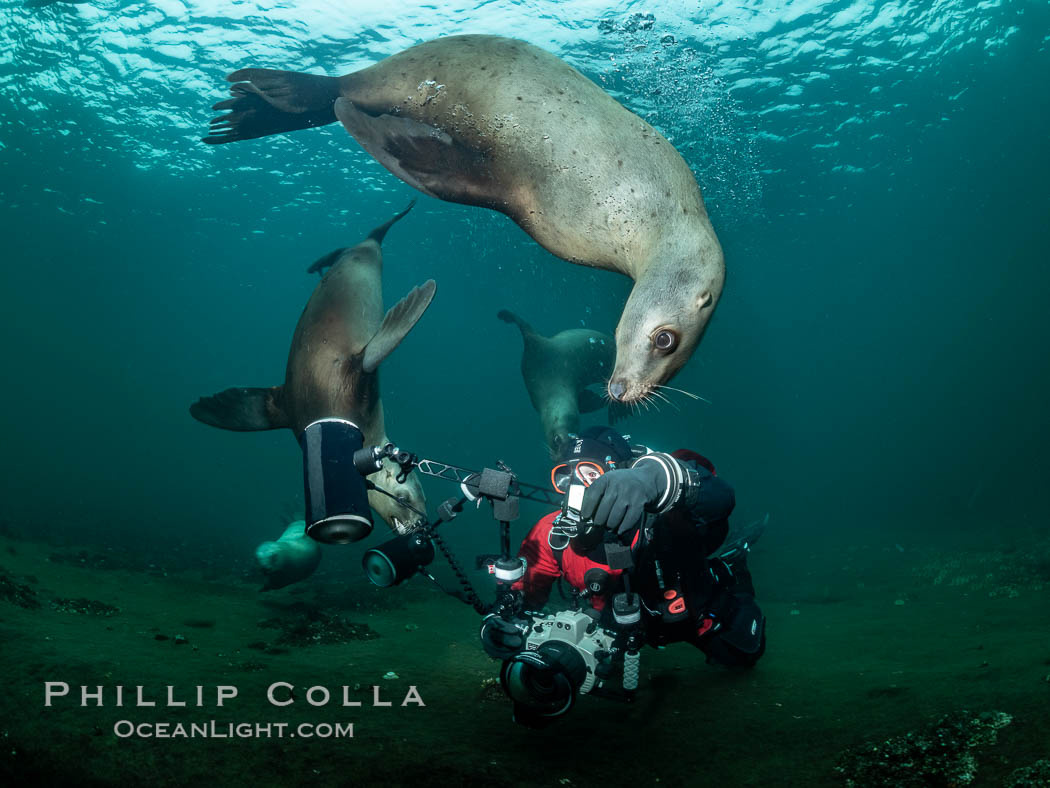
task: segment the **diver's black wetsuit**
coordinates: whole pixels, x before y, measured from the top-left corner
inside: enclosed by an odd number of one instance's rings
[[[728,535],[728,518],[736,503],[732,487],[713,473],[713,467],[703,456],[681,449],[673,455],[700,473],[700,494],[690,508],[679,508],[654,519],[635,533],[629,549],[633,564],[629,577],[632,590],[641,596],[647,642],[655,647],[682,641],[691,642],[705,653],[710,661],[736,666],[751,666],[762,656],[765,646],[764,619],[754,598],[754,589],[743,552],[728,562],[706,558],[720,548]],[[546,602],[555,579],[563,576],[579,595],[589,597],[592,605],[606,616],[612,616],[607,601],[615,593],[624,589],[623,570],[609,567],[623,565],[614,554],[624,549],[610,532],[603,543],[581,556],[571,546],[560,552],[551,549],[548,539],[554,514],[541,518],[525,539],[518,554],[527,560],[526,576],[515,586],[524,593],[526,606],[537,610]],[[602,570],[605,576],[598,591],[593,584],[600,577],[591,570]]]

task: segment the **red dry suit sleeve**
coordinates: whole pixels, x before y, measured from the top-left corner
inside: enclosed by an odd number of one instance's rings
[[[512,589],[523,591],[526,607],[533,609],[539,609],[546,603],[555,580],[562,575],[562,568],[549,544],[548,538],[553,521],[560,512],[556,511],[541,518],[533,527],[523,541],[519,549],[518,556],[526,560],[526,570],[522,579],[513,584]]]

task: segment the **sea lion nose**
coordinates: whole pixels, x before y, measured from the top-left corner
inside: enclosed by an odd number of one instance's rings
[[[610,397],[615,400],[620,401],[622,398],[626,390],[625,384],[621,381],[609,382],[608,389]]]

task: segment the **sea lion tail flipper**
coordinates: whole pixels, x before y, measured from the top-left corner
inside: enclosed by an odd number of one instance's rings
[[[400,343],[426,310],[431,302],[436,290],[436,282],[431,279],[411,291],[386,313],[381,327],[364,348],[361,368],[367,373],[372,373],[379,365]]]
[[[504,309],[497,312],[497,317],[504,322],[516,324],[522,333],[523,336],[530,333],[535,333],[530,324],[525,321],[517,315],[509,310]]]
[[[190,413],[195,419],[211,426],[234,431],[257,431],[290,427],[289,419],[279,405],[282,386],[267,388],[230,388],[211,396],[201,398],[190,407]]]
[[[607,404],[605,399],[600,394],[588,389],[582,389],[578,396],[578,409],[580,413],[590,413],[601,409]]]
[[[369,234],[368,238],[376,241],[377,243],[382,244],[386,233],[392,225],[401,219],[413,208],[417,200],[413,198],[405,209],[393,217],[385,223],[376,228]]]
[[[332,77],[269,69],[242,69],[229,75],[226,79],[235,83],[230,88],[232,98],[213,105],[214,110],[229,110],[228,114],[212,119],[210,133],[201,140],[208,144],[221,144],[325,125],[335,122],[334,103],[339,94],[338,80]]]
[[[346,248],[339,248],[321,257],[308,267],[307,273],[318,273],[323,275],[324,271],[323,269],[331,267],[336,263],[338,259],[346,250]]]

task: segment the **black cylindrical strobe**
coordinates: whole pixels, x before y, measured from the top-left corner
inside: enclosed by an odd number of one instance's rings
[[[435,553],[433,544],[424,530],[420,529],[411,533],[399,535],[378,546],[365,552],[362,558],[362,564],[368,578],[373,584],[384,588],[399,584],[433,561]]]
[[[373,526],[364,480],[354,465],[354,455],[363,445],[363,433],[354,423],[342,419],[332,418],[316,421],[309,425],[298,438],[303,452],[307,534],[319,542],[335,544],[344,544],[357,541],[369,535]]]

